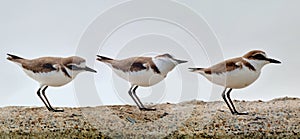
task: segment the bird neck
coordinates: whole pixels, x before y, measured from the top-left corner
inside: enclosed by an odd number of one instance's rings
[[[245,60],[251,64],[255,69],[256,71],[260,72],[261,70],[267,63],[263,61],[257,60],[253,60],[245,59],[244,57],[244,61]]]
[[[163,76],[167,75],[169,71],[170,72],[176,65],[172,62],[167,60],[162,59],[158,59],[154,58],[152,59],[155,64]]]
[[[67,73],[71,76],[72,80],[73,79],[81,72],[79,71],[73,71],[66,68]]]

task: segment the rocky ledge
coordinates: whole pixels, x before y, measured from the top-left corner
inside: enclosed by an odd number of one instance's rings
[[[241,138],[250,137],[259,138],[263,137],[294,138],[300,138],[300,98],[286,98],[273,99],[267,102],[259,101],[235,101],[237,109],[241,111],[248,111],[250,115],[240,116],[232,115],[229,111],[225,103],[221,101],[214,102],[192,101],[175,104],[161,104],[153,105],[158,111],[140,111],[134,106],[127,105],[107,106],[92,107],[72,108],[64,108],[66,112],[55,113],[47,111],[44,107],[8,107],[0,108],[1,113],[0,118],[0,138],[30,138],[34,137],[41,138],[127,138],[185,138],[193,137],[206,138]]]

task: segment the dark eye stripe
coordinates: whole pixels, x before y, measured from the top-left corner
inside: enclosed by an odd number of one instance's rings
[[[73,70],[79,70],[80,68],[74,65],[68,65],[67,68]]]

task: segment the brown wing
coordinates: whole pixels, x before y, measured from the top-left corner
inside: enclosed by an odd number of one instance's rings
[[[28,70],[32,70],[34,73],[41,72],[50,72],[55,70],[59,70],[55,68],[52,66],[56,64],[61,64],[56,61],[59,61],[60,63],[61,59],[62,58],[50,58],[49,60],[49,57],[44,57],[42,58],[34,59],[26,61],[25,60],[23,64],[22,62],[22,67]]]
[[[148,57],[134,57],[125,59],[121,60],[118,60],[110,61],[110,64],[116,69],[117,69],[121,70],[125,72],[132,71],[130,72],[144,70],[149,70],[150,68],[156,73],[160,73],[159,69],[158,69],[154,63],[153,64],[152,58]]]
[[[244,64],[241,62],[245,61],[241,58],[233,58],[217,64],[209,68],[204,69],[204,72],[207,74],[213,74],[211,73],[219,74],[223,73],[227,71],[231,71],[238,68],[242,68],[242,64]]]

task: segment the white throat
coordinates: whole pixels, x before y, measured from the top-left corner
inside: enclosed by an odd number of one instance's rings
[[[260,72],[261,70],[267,63],[266,61],[258,60],[251,60],[244,58],[243,59],[248,62],[254,67],[257,72]]]
[[[173,62],[169,60],[161,59],[152,58],[153,61],[163,76],[166,76],[168,73],[169,72],[176,66],[174,62],[173,64]]]
[[[76,71],[70,70],[67,68],[65,68],[68,73],[71,77],[73,79],[80,73],[82,72],[80,71]]]

